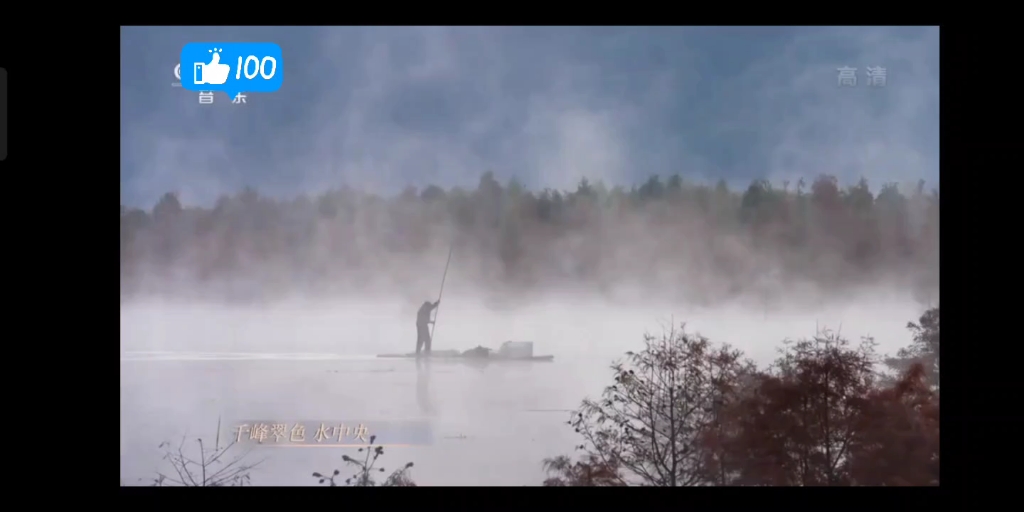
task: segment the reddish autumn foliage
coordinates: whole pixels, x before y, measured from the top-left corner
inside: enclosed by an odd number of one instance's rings
[[[746,460],[737,483],[751,485],[844,485],[850,483],[848,466],[850,449],[856,441],[873,381],[873,353],[870,341],[854,347],[838,335],[824,334],[813,339],[789,344],[780,359],[764,374],[750,395],[738,405],[737,422],[737,436],[730,441],[736,457]]]
[[[912,486],[939,485],[939,399],[926,380],[927,373],[923,364],[915,364],[891,387],[876,391],[869,396],[857,443],[851,449],[850,469],[852,482],[859,485]]]
[[[613,462],[602,460],[597,456],[592,454],[584,460],[573,462],[566,456],[559,456],[544,460],[544,467],[550,476],[543,482],[543,486],[625,486],[618,468]]]
[[[758,486],[939,485],[939,397],[935,378],[938,374],[938,307],[923,315],[921,324],[909,324],[914,336],[914,363],[896,379],[882,379],[873,340],[867,339],[856,345],[833,333],[821,333],[813,339],[787,343],[775,363],[760,372],[741,363],[741,354],[726,347],[717,348],[704,337],[672,334],[656,343],[648,338],[645,352],[631,354],[627,364],[616,365],[616,384],[607,388],[601,401],[586,401],[571,423],[584,436],[584,459],[573,464],[565,457],[558,459],[563,477],[547,481],[544,485],[610,485],[608,480],[580,476],[611,469],[617,483],[662,486],[699,485],[753,485]]]

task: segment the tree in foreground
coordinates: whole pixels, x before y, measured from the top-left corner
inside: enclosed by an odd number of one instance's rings
[[[600,399],[584,401],[569,423],[585,440],[577,448],[584,453],[583,460],[574,463],[566,457],[547,459],[544,465],[552,476],[544,483],[549,486],[576,485],[619,485],[690,486],[720,483],[730,473],[725,453],[719,447],[703,441],[728,429],[726,416],[730,404],[738,398],[743,376],[752,366],[742,360],[741,353],[726,346],[714,346],[707,338],[685,332],[685,325],[660,337],[646,336],[643,351],[627,353],[625,360],[612,365],[615,383],[605,389]]]
[[[606,389],[600,400],[586,400],[569,423],[581,434],[583,456],[575,462],[564,456],[545,460],[549,476],[544,486],[650,485],[655,486],[706,485],[795,486],[902,485],[939,485],[938,309],[934,309],[908,328],[914,333],[914,346],[900,353],[915,357],[894,380],[876,371],[878,359],[871,338],[855,344],[835,333],[824,331],[809,339],[786,343],[775,363],[759,371],[736,351],[712,345],[707,339],[677,331],[657,340],[647,337],[642,353],[627,353],[626,362],[614,365],[615,383]]]
[[[570,457],[562,455],[547,459],[542,463],[549,476],[543,483],[544,486],[624,486],[619,469],[614,463],[603,461],[595,454],[589,454],[581,461],[573,462]]]
[[[851,484],[848,464],[851,450],[858,440],[874,383],[874,342],[868,338],[856,346],[835,333],[823,332],[811,339],[788,343],[775,363],[759,376],[750,394],[737,404],[735,434],[726,444],[733,457],[742,462],[736,483],[741,485],[832,486]]]
[[[188,455],[186,447],[187,440],[184,436],[176,448],[171,448],[171,443],[166,441],[158,446],[165,450],[164,461],[171,467],[171,471],[158,471],[156,477],[152,479],[151,486],[224,487],[251,485],[250,473],[263,461],[246,461],[249,452],[238,452],[236,448],[237,442],[221,445],[220,434],[220,422],[218,419],[217,434],[213,447],[205,443],[201,437],[193,440],[198,448],[194,455]]]
[[[939,398],[927,379],[927,372],[923,364],[918,363],[911,366],[893,386],[873,392],[866,408],[860,437],[852,447],[849,465],[851,482],[857,485],[888,486],[928,486],[939,485],[940,452],[939,447]]]
[[[900,374],[904,374],[915,364],[920,364],[924,373],[922,377],[929,386],[933,386],[935,390],[939,391],[940,347],[940,310],[937,306],[925,312],[916,323],[911,321],[907,326],[913,335],[913,342],[909,346],[899,350],[896,357],[886,359],[886,365]]]
[[[212,448],[200,438],[194,439],[199,451],[195,456],[186,454],[187,439],[183,438],[176,449],[168,442],[161,443],[160,448],[165,450],[164,461],[171,466],[172,471],[158,471],[150,485],[157,486],[215,487],[252,485],[250,472],[264,461],[247,461],[249,453],[236,451],[237,441],[221,446],[220,437],[220,421],[218,421],[218,434]],[[371,436],[369,446],[357,449],[359,453],[366,452],[364,457],[354,458],[344,454],[341,459],[356,472],[339,482],[341,471],[336,469],[330,474],[313,473],[313,477],[318,479],[319,483],[334,486],[385,486],[389,487],[416,486],[408,472],[414,466],[411,461],[393,472],[378,484],[373,475],[386,472],[385,468],[377,466],[378,459],[384,454],[383,446],[373,446],[377,436]]]
[[[335,480],[341,478],[342,471],[338,469],[327,475],[315,471],[312,475],[321,484],[326,484],[332,487],[337,486],[384,486],[389,487],[416,486],[409,476],[409,471],[413,466],[413,462],[408,462],[402,467],[394,471],[379,485],[374,478],[375,473],[383,473],[387,470],[383,467],[376,467],[377,461],[384,453],[384,446],[374,446],[376,436],[371,436],[369,445],[365,448],[359,448],[357,452],[364,453],[364,457],[354,458],[347,455],[342,455],[342,460],[355,472],[341,481]]]

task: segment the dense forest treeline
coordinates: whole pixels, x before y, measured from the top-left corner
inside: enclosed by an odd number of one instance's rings
[[[475,190],[410,187],[396,197],[382,197],[347,188],[285,200],[266,197],[251,189],[220,198],[212,208],[182,205],[175,193],[167,193],[150,211],[121,207],[120,263],[122,295],[198,293],[222,297],[274,298],[292,294],[335,295],[357,292],[408,289],[410,283],[428,282],[433,290],[450,243],[454,248],[461,278],[470,280],[481,290],[498,294],[525,293],[557,288],[603,293],[624,285],[699,302],[713,302],[751,291],[774,293],[804,283],[827,291],[863,283],[892,282],[918,292],[921,298],[938,293],[939,191],[926,189],[923,181],[909,191],[888,183],[874,192],[866,181],[842,187],[833,176],[775,184],[755,180],[744,191],[730,190],[723,181],[712,185],[656,176],[630,189],[582,179],[575,191],[529,191],[513,180],[502,185],[488,171]]]

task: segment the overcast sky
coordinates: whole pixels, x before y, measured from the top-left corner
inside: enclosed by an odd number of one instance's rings
[[[149,208],[162,193],[176,190],[187,204],[211,204],[219,194],[236,192],[248,184],[270,195],[287,196],[347,185],[386,194],[408,185],[475,186],[482,171],[491,170],[502,180],[514,177],[531,187],[574,188],[581,176],[629,186],[655,173],[745,183],[754,177],[779,181],[829,172],[848,182],[866,176],[875,188],[884,182],[938,181],[939,53],[937,27],[885,28],[738,27],[734,28],[380,27],[122,27],[121,42],[121,202]],[[197,93],[170,86],[183,44],[204,41],[269,41],[282,46],[286,71],[282,88],[274,94],[250,94],[245,105],[234,105],[220,92],[213,105],[199,105]],[[839,87],[837,67],[857,67],[857,87]],[[885,86],[870,88],[865,71],[868,66],[886,68]]]

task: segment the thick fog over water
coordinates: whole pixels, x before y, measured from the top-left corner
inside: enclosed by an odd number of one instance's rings
[[[413,478],[421,485],[537,485],[543,478],[541,459],[570,451],[578,441],[564,420],[583,397],[595,397],[612,380],[608,365],[625,351],[637,349],[646,330],[658,335],[674,318],[717,341],[731,343],[762,364],[772,359],[783,338],[812,336],[818,327],[840,328],[850,339],[872,335],[889,354],[910,341],[905,322],[919,315],[922,307],[907,297],[878,292],[813,308],[765,310],[741,307],[692,308],[681,304],[636,303],[628,307],[583,299],[544,302],[505,312],[489,309],[473,298],[452,293],[443,303],[437,326],[434,349],[465,349],[479,344],[495,347],[503,340],[533,340],[537,353],[556,355],[554,363],[494,364],[484,368],[437,362],[418,370],[414,361],[373,359],[376,353],[411,351],[414,346],[413,303],[357,300],[254,307],[152,302],[121,307],[121,477],[127,484],[163,469],[158,443],[186,435],[213,438],[219,418],[224,422],[223,437],[231,436],[228,426],[244,419],[309,420],[424,420],[432,424],[436,444],[426,447],[388,448],[385,467],[414,462]],[[338,467],[343,449],[298,450],[263,448],[249,456],[268,459],[253,476],[254,484],[314,485],[309,473]]]
[[[689,327],[717,341],[733,344],[752,355],[772,356],[782,339],[815,335],[815,327],[839,329],[848,337],[873,336],[894,350],[907,342],[906,323],[920,315],[923,306],[907,297],[877,292],[841,301],[824,302],[815,307],[690,306],[682,304],[636,302],[627,306],[584,298],[549,299],[522,307],[502,309],[486,307],[480,300],[447,292],[437,319],[434,349],[465,349],[478,345],[495,346],[506,340],[536,340],[538,351],[567,357],[594,356],[609,360],[636,346],[646,331],[657,334],[674,323],[686,322]],[[121,355],[136,352],[311,354],[359,356],[411,351],[415,346],[415,310],[421,302],[393,301],[360,301],[356,299],[260,306],[232,306],[199,303],[155,302],[122,305],[121,313]]]

